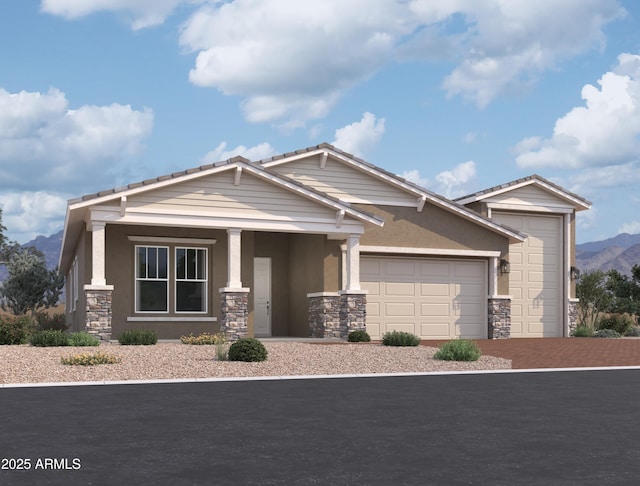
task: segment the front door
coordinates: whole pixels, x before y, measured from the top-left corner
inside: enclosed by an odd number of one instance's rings
[[[271,336],[271,258],[265,257],[255,257],[254,262],[254,335],[260,337]]]

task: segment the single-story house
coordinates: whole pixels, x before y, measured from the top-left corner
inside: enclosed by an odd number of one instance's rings
[[[408,331],[426,339],[568,336],[575,323],[575,213],[589,208],[591,203],[536,174],[451,201],[326,143],[255,162],[240,157],[69,200],[59,267],[66,277],[66,313],[73,330],[87,330],[105,339],[115,339],[128,328],[154,329],[160,338],[171,339],[190,334],[225,332],[232,340],[240,336],[344,337],[354,329],[365,329],[375,339],[392,330]]]

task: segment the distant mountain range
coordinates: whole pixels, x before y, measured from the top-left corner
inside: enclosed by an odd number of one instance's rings
[[[598,270],[607,271],[614,269],[622,274],[631,276],[631,268],[635,265],[640,265],[640,234],[632,235],[626,233],[622,233],[612,238],[600,241],[592,242],[576,245],[576,255],[577,267],[582,271]]]
[[[606,271],[614,269],[625,275],[631,275],[631,268],[635,265],[640,265],[640,234],[632,235],[624,233],[605,240],[585,243],[576,245],[576,255],[577,267],[583,272],[593,270],[599,270]],[[54,268],[58,263],[63,234],[63,230],[50,236],[39,236],[22,246],[33,246],[44,253],[48,268]],[[0,282],[6,275],[6,270],[3,265],[0,269]]]

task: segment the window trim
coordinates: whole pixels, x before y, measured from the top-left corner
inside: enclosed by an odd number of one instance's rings
[[[134,312],[137,314],[170,314],[170,286],[171,274],[170,247],[166,246],[161,246],[150,244],[142,244],[140,245],[135,245],[134,250]],[[157,279],[139,278],[137,274],[139,262],[138,261],[138,248],[145,248],[166,249],[167,255],[167,275],[166,279]],[[166,310],[142,310],[138,309],[138,281],[157,281],[166,282]]]
[[[208,314],[208,310],[209,274],[209,252],[207,247],[187,246],[180,246],[176,245],[174,248],[174,259],[175,263],[173,268],[174,272],[173,276],[174,302],[173,312],[177,315],[194,314]],[[182,279],[178,279],[178,273],[177,269],[178,261],[177,250],[202,250],[205,252],[204,279],[190,279],[186,278]],[[179,282],[196,282],[204,284],[204,311],[178,311],[178,291],[177,287]]]

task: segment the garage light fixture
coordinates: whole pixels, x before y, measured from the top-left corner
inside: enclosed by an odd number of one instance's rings
[[[510,271],[510,263],[506,259],[502,259],[500,260],[499,269],[501,274],[508,274]]]
[[[577,280],[580,276],[580,271],[577,267],[573,266],[571,266],[570,269],[570,278],[573,280]]]

